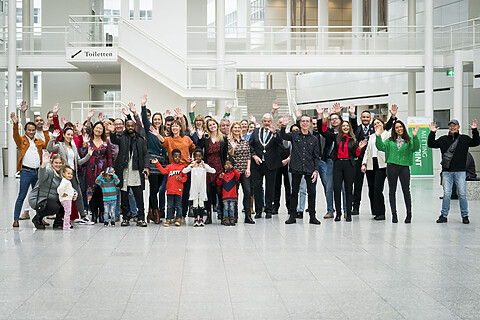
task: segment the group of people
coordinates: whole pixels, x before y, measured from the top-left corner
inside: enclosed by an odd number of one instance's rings
[[[152,113],[147,107],[147,95],[141,97],[141,111],[139,115],[133,102],[121,110],[125,118],[109,119],[99,113],[97,122],[91,123],[95,113],[92,109],[84,122],[71,122],[58,116],[58,103],[47,115],[47,121],[37,114],[32,122],[26,122],[27,105],[23,101],[20,107],[24,135],[20,135],[18,116],[12,112],[13,136],[19,150],[17,168],[20,173],[20,189],[15,205],[13,227],[19,227],[19,220],[29,219],[29,210],[36,211],[32,221],[37,229],[45,229],[47,216],[54,216],[53,228],[72,230],[72,221],[82,224],[102,223],[113,226],[121,219],[121,226],[129,226],[132,219],[140,228],[150,223],[181,226],[188,214],[194,218],[193,226],[200,227],[213,222],[212,213],[216,211],[218,220],[227,227],[238,223],[240,186],[243,194],[244,223],[251,224],[261,218],[270,219],[279,212],[283,178],[286,206],[289,216],[285,223],[290,225],[303,217],[306,198],[310,224],[320,225],[316,215],[316,182],[320,178],[324,191],[327,210],[324,219],[352,221],[352,216],[359,214],[363,183],[366,175],[371,214],[376,221],[386,220],[386,207],[383,193],[385,180],[388,180],[391,221],[397,224],[396,189],[399,180],[404,197],[406,210],[405,223],[412,223],[412,210],[410,188],[410,168],[414,153],[420,149],[417,126],[410,136],[404,123],[397,118],[398,106],[392,105],[388,122],[373,117],[368,110],[361,111],[358,124],[355,105],[348,106],[348,120],[342,118],[342,108],[338,102],[331,108],[316,107],[317,119],[297,111],[295,124],[286,113],[275,125],[274,116],[280,105],[274,100],[271,112],[263,115],[260,126],[253,117],[230,123],[230,104],[219,124],[213,117],[195,114],[196,101],[190,105],[189,119],[178,107],[173,113]],[[476,119],[471,125],[472,137],[460,133],[458,120],[449,121],[449,134],[436,139],[437,124],[431,123],[427,146],[441,149],[444,196],[441,213],[437,223],[447,222],[453,184],[458,192],[463,223],[469,223],[465,183],[468,148],[480,145]],[[149,184],[148,210],[145,218],[144,192],[147,179]]]

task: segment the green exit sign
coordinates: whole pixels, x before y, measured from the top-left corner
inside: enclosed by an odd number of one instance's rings
[[[450,77],[454,76],[454,70],[452,69],[448,70],[447,71],[447,76]]]

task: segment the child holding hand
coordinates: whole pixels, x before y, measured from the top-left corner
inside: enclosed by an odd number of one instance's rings
[[[72,230],[74,227],[70,224],[70,220],[72,205],[72,200],[76,200],[77,193],[73,187],[71,181],[73,177],[73,169],[69,165],[65,165],[61,172],[63,177],[60,184],[57,188],[57,191],[59,195],[59,199],[64,209],[63,230]]]
[[[95,183],[101,187],[103,196],[104,208],[104,226],[107,227],[110,219],[111,221],[111,226],[115,226],[115,212],[117,201],[117,193],[116,186],[121,182],[112,167],[107,167],[105,171],[104,171],[96,178]]]

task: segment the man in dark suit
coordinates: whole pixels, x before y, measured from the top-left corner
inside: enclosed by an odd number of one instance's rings
[[[366,139],[368,141],[370,135],[375,133],[372,123],[372,119],[370,111],[366,110],[362,111],[360,118],[362,124],[358,125],[355,113],[357,108],[352,104],[348,109],[350,116],[350,121],[352,129],[358,142]],[[364,178],[364,174],[361,170],[364,155],[367,148],[365,146],[362,150],[356,162],[354,186],[354,196],[352,206],[352,215],[358,215],[360,206],[363,184]],[[391,116],[389,120],[385,125],[385,130],[389,130],[392,128],[393,122],[396,118],[396,114],[398,109],[396,105],[393,105],[391,111]],[[371,207],[372,209],[374,207],[373,200],[373,187],[369,186],[369,195]]]
[[[251,171],[254,188],[255,206],[255,219],[262,218],[262,187],[263,179],[265,176],[265,218],[268,219],[272,217],[272,205],[274,196],[276,172],[282,165],[281,160],[281,149],[282,139],[277,131],[273,122],[272,114],[268,113],[262,117],[262,127],[254,130],[250,137],[250,148],[252,156]]]

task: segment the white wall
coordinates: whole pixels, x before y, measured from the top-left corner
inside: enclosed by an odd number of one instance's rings
[[[172,110],[177,107],[181,107],[184,112],[186,112],[186,100],[177,94],[125,61],[122,61],[121,66],[121,77],[122,99],[124,101],[133,101],[138,107],[140,104],[140,98],[143,94],[147,94],[148,98],[148,106],[152,111],[164,111],[168,109]]]

